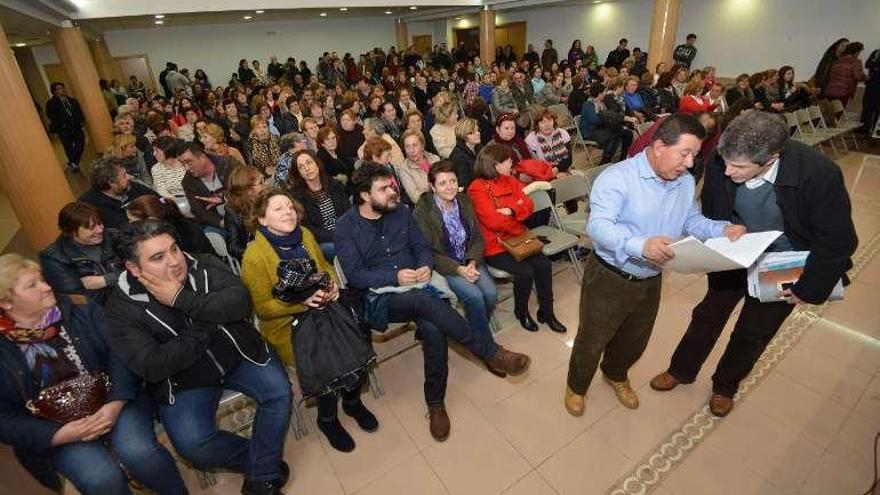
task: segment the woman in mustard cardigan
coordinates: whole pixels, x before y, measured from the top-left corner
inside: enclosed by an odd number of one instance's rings
[[[260,321],[260,329],[264,337],[274,348],[285,364],[291,364],[293,360],[291,329],[294,316],[338,299],[338,278],[333,268],[324,257],[314,236],[309,230],[299,225],[299,220],[303,214],[303,206],[280,188],[272,187],[258,194],[252,211],[251,224],[256,231],[254,240],[250,243],[244,253],[242,263],[242,279],[250,294],[255,311]],[[281,259],[293,259],[308,257],[315,261],[319,271],[329,273],[334,282],[333,288],[327,291],[321,289],[301,303],[286,303],[272,296],[272,287],[278,282],[277,269]],[[318,426],[333,447],[344,452],[349,452],[355,448],[354,441],[338,420],[336,395],[331,393],[318,397]],[[360,391],[365,375],[352,390],[342,392],[343,411],[354,418],[361,428],[370,433],[378,428],[378,422],[373,414],[365,407],[360,398]]]

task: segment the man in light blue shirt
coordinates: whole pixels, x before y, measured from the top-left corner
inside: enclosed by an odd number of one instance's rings
[[[580,416],[584,409],[584,396],[600,362],[603,375],[625,407],[638,408],[638,398],[627,380],[628,370],[641,356],[649,340],[659,306],[662,266],[675,256],[669,245],[688,234],[701,239],[723,236],[735,240],[745,233],[745,227],[703,217],[695,202],[695,180],[687,171],[692,165],[706,131],[692,115],[676,114],[666,119],[657,130],[649,147],[641,153],[609,168],[598,177],[590,193],[590,215],[587,228],[593,242],[594,252],[588,259],[585,267],[580,304],[580,322],[569,365],[565,404],[571,415]]]

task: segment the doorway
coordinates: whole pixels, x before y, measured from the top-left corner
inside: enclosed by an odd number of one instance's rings
[[[432,35],[412,35],[412,44],[416,53],[423,56],[427,54],[432,52]]]
[[[113,58],[118,62],[122,74],[125,80],[119,82],[127,87],[130,76],[134,75],[139,81],[143,82],[146,88],[151,89],[155,92],[157,89],[156,83],[148,57],[144,54],[140,54]]]
[[[495,47],[502,46],[509,44],[519,60],[525,52],[526,44],[526,22],[514,22],[502,25],[497,25],[495,29]],[[470,28],[454,29],[453,33],[454,39],[454,46],[458,46],[463,41],[468,50],[475,49],[479,42],[479,27]]]

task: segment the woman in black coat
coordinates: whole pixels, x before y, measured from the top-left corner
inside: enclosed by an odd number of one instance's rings
[[[477,120],[467,117],[465,117],[458,122],[455,128],[456,138],[456,144],[448,159],[453,162],[456,176],[459,186],[466,190],[473,178],[473,172],[476,156],[482,147],[481,142],[481,135]]]
[[[286,186],[294,197],[303,205],[305,211],[300,223],[313,233],[320,246],[322,252],[327,260],[331,260],[335,258],[334,231],[338,220],[351,206],[351,201],[342,184],[333,179],[329,178],[323,163],[312,150],[303,150],[296,153],[293,158],[293,162]]]
[[[127,477],[120,464],[136,479],[153,492],[165,494],[182,494],[187,492],[172,456],[158,443],[153,428],[152,403],[143,391],[140,381],[110,351],[105,339],[104,320],[100,305],[80,295],[57,299],[43,278],[38,264],[17,254],[0,255],[0,354],[0,438],[0,442],[12,446],[19,461],[41,484],[59,493],[62,488],[59,472],[83,494],[130,494]],[[28,409],[27,402],[38,398],[41,391],[87,374],[105,373],[111,384],[100,408],[91,414],[63,423],[38,416]],[[65,415],[75,413],[61,406]]]

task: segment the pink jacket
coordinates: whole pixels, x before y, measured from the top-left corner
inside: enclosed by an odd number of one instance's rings
[[[866,80],[867,76],[863,68],[861,61],[855,56],[847,56],[840,58],[833,63],[829,72],[829,79],[823,93],[826,98],[833,99],[842,99],[849,100],[855,93],[857,82]]]

